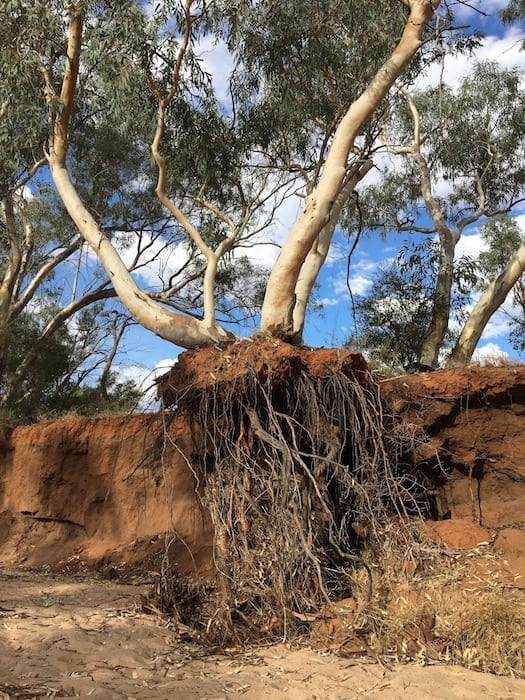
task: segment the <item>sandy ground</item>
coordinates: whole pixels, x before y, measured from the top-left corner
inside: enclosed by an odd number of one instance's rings
[[[239,654],[206,656],[197,648],[180,642],[164,621],[141,611],[140,596],[149,589],[143,584],[129,585],[86,577],[77,578],[0,568],[0,698],[80,697],[200,700],[230,698],[277,700],[283,698],[294,700],[349,700],[355,698],[377,698],[423,700],[427,698],[512,700],[525,697],[525,681],[499,677],[444,665],[427,666],[403,665],[387,668],[375,663],[341,658],[311,649],[276,645]]]

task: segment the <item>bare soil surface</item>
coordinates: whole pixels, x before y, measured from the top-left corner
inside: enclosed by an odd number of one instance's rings
[[[213,654],[194,645],[182,643],[165,619],[142,612],[142,597],[150,588],[143,583],[125,584],[97,579],[92,576],[72,577],[24,570],[0,569],[0,698],[81,697],[201,700],[222,698],[316,700],[348,700],[358,698],[471,700],[488,699],[511,700],[525,698],[525,681],[479,673],[457,666],[377,663],[373,660],[344,658],[325,651],[299,646],[276,645],[237,652],[228,650]]]

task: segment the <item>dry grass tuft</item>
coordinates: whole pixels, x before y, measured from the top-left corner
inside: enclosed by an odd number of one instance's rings
[[[364,554],[373,573],[373,596],[367,605],[365,598],[363,572],[355,571],[353,593],[361,615],[353,617],[354,638],[349,624],[347,642],[351,646],[356,637],[366,633],[367,648],[386,661],[394,662],[412,660],[423,664],[445,661],[486,672],[525,679],[525,600],[520,590],[499,580],[495,555],[490,548],[475,550],[456,550],[439,546],[427,540],[415,521],[411,523],[390,523],[383,532],[380,540],[371,543]]]
[[[470,601],[463,608],[452,611],[449,621],[451,641],[450,645],[452,660],[464,666],[499,675],[508,675],[519,678],[525,678],[525,603],[510,592],[495,588]]]

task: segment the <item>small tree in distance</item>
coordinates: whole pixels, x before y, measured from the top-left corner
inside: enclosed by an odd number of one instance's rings
[[[372,287],[368,293],[355,297],[353,305],[355,332],[345,344],[363,350],[369,360],[397,371],[418,365],[425,334],[432,317],[432,296],[439,264],[439,244],[433,241],[416,243],[408,241],[394,260],[384,264],[375,277]],[[479,278],[477,265],[467,257],[456,263],[451,299],[451,311],[453,323],[444,340],[443,348],[450,350],[459,333],[459,328],[465,320],[465,308],[470,300],[472,291]]]
[[[521,86],[520,72],[501,69],[490,63],[480,63],[455,91],[445,85],[411,95],[405,90],[398,109],[383,134],[387,149],[395,161],[395,166],[386,169],[381,185],[366,188],[361,194],[361,210],[364,214],[363,228],[385,232],[393,230],[404,234],[437,237],[439,244],[439,260],[432,292],[432,311],[420,349],[419,363],[429,366],[437,366],[448,329],[450,318],[456,247],[463,233],[474,224],[481,223],[511,210],[524,200],[523,183],[525,148],[523,128],[525,95]],[[499,278],[487,287],[487,292],[467,319],[447,362],[450,367],[469,363],[483,329],[525,269],[525,246],[517,247]]]

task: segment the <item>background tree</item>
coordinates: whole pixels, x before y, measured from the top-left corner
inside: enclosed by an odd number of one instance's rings
[[[479,265],[486,285],[480,285],[480,291],[505,270],[515,254],[524,241],[524,235],[515,219],[508,216],[501,216],[483,225],[480,230],[482,237],[489,247],[487,251],[483,251],[479,257]],[[510,338],[513,348],[519,352],[525,351],[525,280],[522,274],[512,289],[512,306],[504,311],[508,316],[511,327]]]
[[[432,316],[432,294],[439,265],[439,245],[436,241],[415,243],[409,240],[394,259],[384,264],[376,275],[369,293],[355,297],[353,306],[355,331],[345,345],[359,347],[371,361],[397,371],[407,369],[418,364],[425,335]],[[451,299],[451,312],[454,323],[448,330],[444,342],[444,348],[450,348],[457,337],[459,331],[455,331],[465,319],[465,308],[470,300],[472,291],[478,279],[476,265],[471,259],[464,257],[456,264]]]
[[[516,253],[524,243],[524,234],[516,220],[506,214],[484,223],[480,228],[480,234],[488,246],[487,250],[481,252],[478,261],[481,274],[478,290],[484,292],[491,282],[506,270]],[[511,304],[503,310],[508,319],[510,327],[509,338],[514,349],[519,352],[525,351],[525,279],[522,274],[512,288],[511,295]]]
[[[422,364],[436,366],[448,329],[453,286],[455,250],[461,235],[470,226],[509,211],[523,199],[524,167],[524,96],[518,72],[501,69],[489,62],[475,65],[472,74],[463,81],[456,91],[444,85],[412,95],[406,92],[383,135],[389,152],[395,158],[395,166],[386,168],[380,185],[368,188],[361,196],[361,212],[365,212],[365,227],[383,232],[392,231],[439,238],[439,263],[432,295],[432,314],[421,347],[419,360]],[[509,275],[501,280],[497,302],[490,303],[490,314],[487,318],[474,314],[466,328],[476,328],[476,333],[461,334],[449,362],[467,364],[475,348],[474,337],[478,339],[489,318],[497,309],[524,269],[525,259],[520,251]]]

